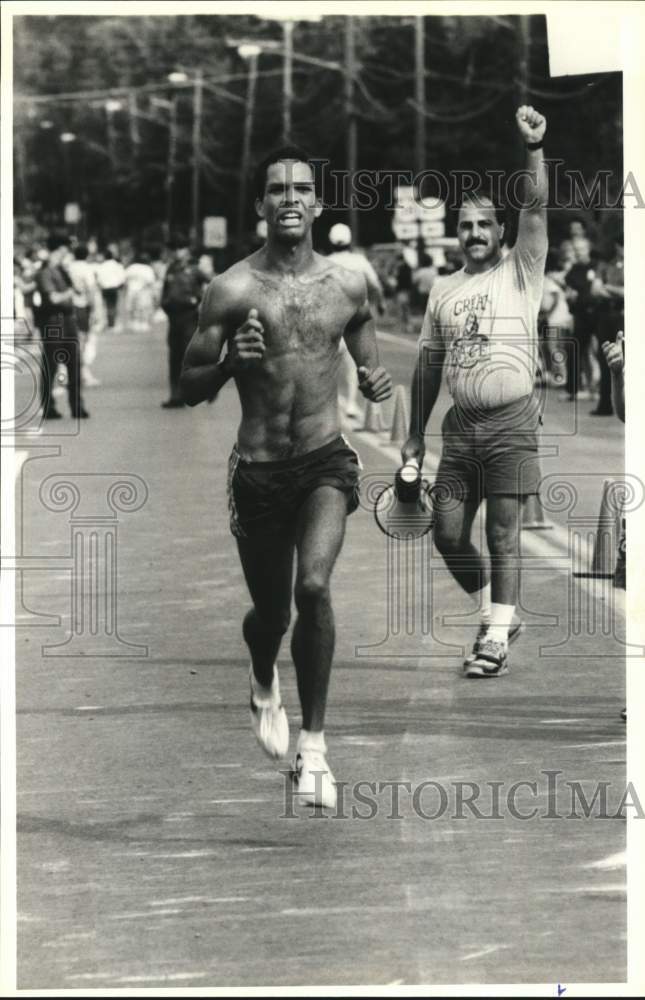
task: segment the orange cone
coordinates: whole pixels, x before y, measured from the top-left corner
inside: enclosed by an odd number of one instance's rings
[[[381,415],[377,404],[369,400],[366,403],[363,427],[359,430],[366,432],[378,432],[382,430]]]
[[[603,484],[600,508],[591,564],[590,572],[575,572],[573,576],[580,577],[614,578],[621,512],[617,511],[616,506],[611,495],[612,488],[615,484],[612,480],[606,479]]]
[[[409,417],[407,403],[406,391],[403,385],[400,385],[395,388],[394,399],[393,419],[390,440],[393,443],[397,443],[402,444],[407,440],[409,431]]]
[[[539,495],[537,493],[528,495],[523,506],[521,529],[530,530],[547,530],[553,528],[553,524],[545,518]]]

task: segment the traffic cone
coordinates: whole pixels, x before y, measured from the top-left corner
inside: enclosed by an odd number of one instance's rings
[[[553,523],[546,520],[538,493],[528,495],[523,506],[522,521],[521,528],[528,530],[547,530],[553,528]]]
[[[376,433],[382,430],[381,415],[377,404],[367,399],[365,410],[363,426],[359,429],[364,432],[372,432]]]
[[[393,418],[390,439],[391,443],[396,443],[403,444],[407,439],[409,430],[409,417],[407,403],[406,391],[403,385],[398,385],[395,390],[394,399]]]
[[[622,515],[622,509],[618,510],[616,504],[612,502],[611,491],[614,484],[613,480],[605,479],[603,487],[596,535],[594,541],[593,553],[589,572],[574,572],[574,576],[579,577],[614,578],[616,555]]]

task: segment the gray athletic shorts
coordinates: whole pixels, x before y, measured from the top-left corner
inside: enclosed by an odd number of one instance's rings
[[[450,499],[482,499],[491,494],[502,494],[523,496],[537,493],[541,475],[538,453],[538,434],[541,421],[537,400],[533,397],[526,397],[492,410],[470,414],[455,405],[448,411],[442,423],[443,448],[435,482],[435,502],[439,504]]]

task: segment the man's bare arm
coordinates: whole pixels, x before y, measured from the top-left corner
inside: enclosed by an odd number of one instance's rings
[[[220,364],[220,356],[225,341],[224,320],[224,311],[218,293],[217,284],[214,280],[207,291],[200,311],[198,327],[191,340],[185,354],[180,380],[180,392],[183,400],[192,407],[205,400],[212,401],[232,375],[225,363]]]
[[[445,348],[439,340],[432,337],[432,329],[431,308],[429,303],[419,343],[417,359],[411,385],[411,407],[409,437],[402,449],[402,456],[405,463],[414,457],[422,465],[425,452],[425,430],[440,392],[445,356]]]
[[[362,302],[356,312],[345,328],[344,337],[349,352],[356,365],[359,379],[359,388],[366,398],[376,402],[383,401],[391,396],[392,388],[391,377],[383,367],[379,366],[379,360],[374,321],[363,291]]]
[[[201,309],[198,328],[189,345],[185,355],[180,381],[180,389],[183,400],[192,407],[205,400],[213,401],[225,383],[239,371],[262,360],[265,352],[264,329],[258,318],[257,309],[250,309],[244,323],[238,327],[230,341],[225,359],[220,362],[220,356],[226,337],[226,323],[231,303],[226,288],[221,279],[213,279],[207,292]]]
[[[532,150],[531,146],[542,143],[546,130],[546,118],[530,106],[523,106],[518,109],[516,116],[517,127],[526,146],[526,158],[521,197],[522,205],[519,218],[518,240],[531,251],[533,256],[540,256],[547,244],[548,173],[542,147]]]

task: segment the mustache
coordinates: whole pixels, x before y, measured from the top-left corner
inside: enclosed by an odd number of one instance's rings
[[[486,246],[486,242],[484,240],[476,239],[472,239],[466,242],[466,247],[468,248],[472,246],[476,246],[480,245],[482,246]]]

